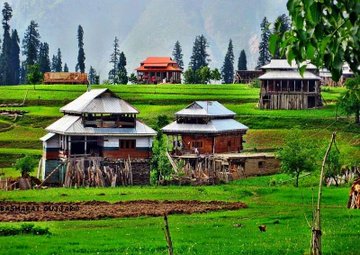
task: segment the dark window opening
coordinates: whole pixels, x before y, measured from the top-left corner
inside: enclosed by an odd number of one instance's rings
[[[316,106],[315,103],[315,96],[309,96],[308,99],[308,108],[314,108]]]
[[[203,145],[202,141],[192,141],[192,148],[202,148],[203,146]]]
[[[315,81],[314,80],[310,80],[309,83],[309,92],[315,92]]]
[[[301,80],[296,80],[295,83],[295,91],[301,91]]]
[[[259,161],[258,164],[258,168],[263,168],[264,166],[264,161]]]
[[[136,140],[119,140],[119,148],[122,149],[134,149],[136,146]]]

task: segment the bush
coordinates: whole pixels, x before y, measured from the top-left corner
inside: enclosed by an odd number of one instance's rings
[[[23,177],[24,177],[28,176],[30,172],[32,172],[37,164],[37,160],[34,158],[30,156],[25,156],[25,157],[18,159],[15,164],[15,168],[21,172],[22,176]]]
[[[13,227],[0,227],[0,236],[6,236],[17,235],[21,233],[20,229]]]
[[[34,224],[25,224],[27,223],[23,224],[20,226],[20,229],[21,233],[25,234],[29,234],[32,233],[33,227],[34,229]]]
[[[34,224],[23,224],[19,227],[21,228],[11,227],[0,227],[0,236],[10,236],[22,234],[42,235],[50,235],[51,233],[47,227],[46,228],[42,228],[38,226],[34,226]]]
[[[52,233],[50,232],[48,227],[44,228],[38,227],[40,226],[35,226],[34,228],[33,226],[32,233],[34,235],[49,235]]]

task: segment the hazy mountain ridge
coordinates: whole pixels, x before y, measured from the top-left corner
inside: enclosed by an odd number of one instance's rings
[[[132,73],[141,60],[151,55],[156,56],[170,56],[175,42],[179,40],[183,49],[185,66],[187,66],[192,49],[194,39],[196,35],[203,34],[207,37],[210,45],[209,51],[211,59],[211,66],[220,68],[226,51],[229,38],[233,40],[236,63],[241,49],[245,48],[248,58],[249,67],[254,67],[257,59],[256,44],[255,51],[251,53],[250,48],[254,46],[260,33],[260,23],[263,17],[267,16],[270,21],[286,11],[286,0],[259,0],[255,1],[243,0],[230,1],[216,0],[209,1],[201,0],[92,0],[8,0],[14,11],[10,26],[17,29],[22,40],[26,28],[32,19],[38,22],[42,41],[48,42],[50,46],[50,54],[54,54],[59,46],[63,55],[63,63],[66,62],[72,71],[75,67],[77,56],[77,43],[76,34],[79,23],[83,26],[87,71],[90,65],[94,66],[101,75],[101,79],[106,79],[110,66],[108,62],[111,54],[113,41],[115,36],[119,37],[120,49],[125,52],[128,61],[127,70]],[[252,37],[252,46],[249,42]]]

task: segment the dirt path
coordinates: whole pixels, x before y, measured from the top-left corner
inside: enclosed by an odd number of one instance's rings
[[[0,221],[37,221],[87,219],[116,218],[123,217],[154,216],[160,216],[165,214],[188,214],[222,210],[237,210],[241,208],[247,208],[246,204],[239,202],[232,202],[212,201],[208,202],[192,201],[161,201],[141,200],[139,201],[131,201],[112,203],[96,201],[69,203],[24,202],[0,202]]]

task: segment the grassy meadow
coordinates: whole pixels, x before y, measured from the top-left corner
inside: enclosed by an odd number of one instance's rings
[[[313,174],[301,179],[299,188],[294,188],[288,176],[281,174],[245,179],[222,185],[201,187],[185,187],[177,186],[159,187],[153,186],[141,187],[92,188],[67,189],[63,188],[6,192],[0,191],[0,200],[66,202],[98,200],[111,202],[148,199],[153,200],[206,200],[241,201],[248,204],[249,208],[236,211],[225,211],[186,215],[169,215],[169,221],[175,254],[307,254],[309,250],[310,232],[306,219],[310,220],[312,213],[312,200],[316,193],[317,173]],[[343,88],[324,88],[323,96],[327,104],[321,109],[301,110],[296,111],[276,110],[272,111],[256,109],[260,89],[242,85],[130,85],[126,86],[107,86],[113,91],[133,105],[140,111],[139,118],[154,128],[157,115],[164,114],[173,119],[174,113],[195,100],[217,100],[238,114],[236,119],[251,128],[245,138],[247,150],[274,150],[282,145],[286,136],[293,127],[298,127],[304,137],[310,137],[318,146],[323,148],[330,138],[332,132],[337,130],[337,140],[344,162],[350,164],[360,159],[360,131],[358,126],[352,124],[352,120],[336,109],[335,103]],[[159,217],[139,217],[137,218],[105,219],[90,221],[65,221],[35,222],[35,226],[48,227],[52,234],[47,236],[20,235],[12,236],[0,236],[0,254],[168,254],[163,231],[163,219]],[[0,174],[7,176],[19,176],[18,172],[12,167],[15,160],[25,154],[40,156],[42,146],[39,138],[45,134],[44,128],[62,115],[58,109],[86,91],[86,86],[70,85],[53,86],[46,85],[27,86],[0,86],[0,103],[21,102],[27,92],[26,107],[11,108],[28,112],[21,118],[13,119],[0,116]],[[323,239],[323,254],[357,254],[360,249],[359,234],[360,214],[359,210],[346,210],[349,189],[349,185],[336,188],[324,188],[322,209]],[[0,223],[0,228],[18,226],[23,223]],[[267,224],[267,232],[261,233],[257,227],[262,224]]]
[[[314,142],[321,146],[330,139],[331,132],[338,131],[338,144],[343,153],[344,162],[350,164],[360,159],[360,134],[359,127],[353,124],[351,120],[337,109],[335,102],[344,88],[325,87],[322,94],[326,104],[322,109],[297,110],[261,110],[257,108],[257,103],[260,89],[245,85],[233,85],[123,85],[93,86],[93,88],[101,88],[108,87],[122,98],[130,103],[140,111],[139,118],[149,125],[154,127],[156,123],[156,117],[161,114],[167,115],[170,119],[174,119],[174,113],[183,108],[195,100],[216,100],[237,113],[236,119],[248,126],[250,130],[245,138],[246,142],[245,149],[273,150],[281,146],[287,133],[294,127],[301,129],[304,136],[309,137],[314,137]],[[22,102],[27,94],[25,107],[12,107],[8,109],[21,110],[28,112],[22,117],[15,120],[0,116],[0,174],[13,175],[14,171],[9,171],[16,159],[25,154],[40,155],[42,146],[39,138],[45,134],[44,128],[60,117],[59,108],[82,94],[86,89],[86,85],[35,85],[24,85],[20,86],[0,86],[0,103],[7,103]]]
[[[199,200],[204,201],[217,200],[246,202],[250,208],[234,211],[224,211],[187,215],[169,215],[169,222],[175,254],[309,254],[310,230],[306,220],[311,220],[312,208],[311,210],[312,198],[315,192],[312,187],[317,182],[315,175],[301,179],[299,188],[294,188],[290,182],[280,183],[290,178],[286,175],[280,174],[273,176],[255,177],[217,186],[193,187],[170,186],[166,187],[135,187],[97,188],[33,190],[1,193],[2,199],[17,201],[49,201],[66,202],[96,200],[113,202],[117,201],[149,199],[154,200]],[[47,236],[21,235],[0,237],[0,254],[132,254],[168,254],[163,231],[163,217],[139,217],[137,218],[105,219],[90,221],[64,221],[34,222],[35,226],[48,227],[52,234]],[[324,254],[357,254],[360,245],[357,241],[360,231],[357,227],[360,223],[360,210],[346,210],[349,186],[337,188],[324,188],[322,210],[323,250]],[[0,223],[0,227],[19,226],[23,223]],[[267,225],[267,231],[262,234],[257,227],[262,224]]]

